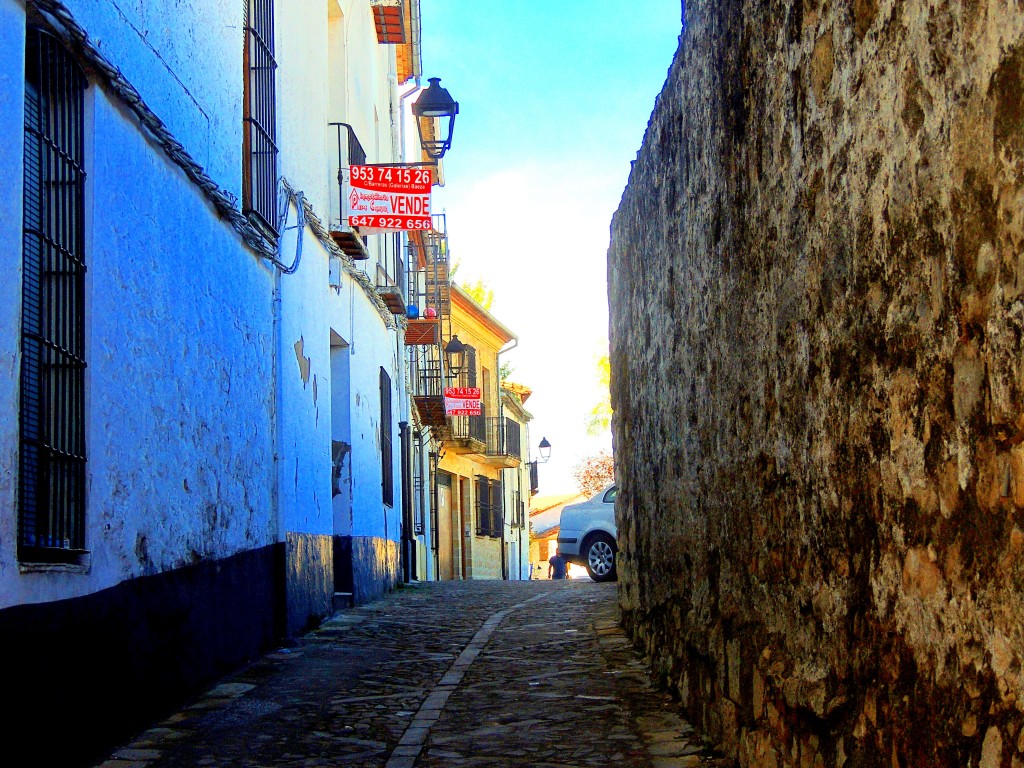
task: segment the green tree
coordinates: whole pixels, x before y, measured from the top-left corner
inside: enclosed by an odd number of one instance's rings
[[[481,278],[475,281],[461,286],[464,292],[468,294],[473,300],[487,311],[490,311],[494,301],[494,292]]]
[[[587,433],[593,436],[599,435],[610,429],[612,413],[610,398],[610,356],[606,354],[597,359],[596,363],[598,380],[602,392],[601,399],[595,404],[587,418],[586,425]]]

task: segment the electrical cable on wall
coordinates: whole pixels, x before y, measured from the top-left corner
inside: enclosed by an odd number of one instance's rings
[[[276,252],[274,257],[270,259],[283,274],[290,275],[296,272],[301,262],[303,238],[306,223],[305,214],[304,193],[300,190],[293,190],[285,184],[285,193],[281,210],[278,219],[278,230],[282,236],[278,241]],[[291,266],[285,266],[282,260],[283,243],[284,241],[283,234],[290,229],[296,229],[295,257]],[[297,211],[297,223],[292,227],[286,227],[289,209],[294,201]]]

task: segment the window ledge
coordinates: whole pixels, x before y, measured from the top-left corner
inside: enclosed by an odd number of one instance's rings
[[[79,561],[75,563],[29,562],[18,562],[19,573],[23,574],[42,573],[57,573],[81,575],[88,574],[91,570],[91,553],[85,553],[79,557]]]

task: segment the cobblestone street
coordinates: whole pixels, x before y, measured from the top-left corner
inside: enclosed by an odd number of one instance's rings
[[[616,585],[581,582],[493,582],[436,582],[400,590],[383,601],[340,613],[292,647],[267,655],[111,755],[101,768],[168,768],[172,766],[319,767],[352,765],[391,768],[458,766],[649,766],[653,768],[681,768],[724,764],[707,752],[666,695],[653,687],[645,665],[617,626]]]

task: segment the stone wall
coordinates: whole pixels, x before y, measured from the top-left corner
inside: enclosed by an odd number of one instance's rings
[[[1024,764],[1024,363],[1024,9],[1001,0],[692,0],[686,4],[684,34],[612,228],[609,275],[620,542],[620,593],[625,621],[696,722],[743,766],[967,766],[1018,768]]]

